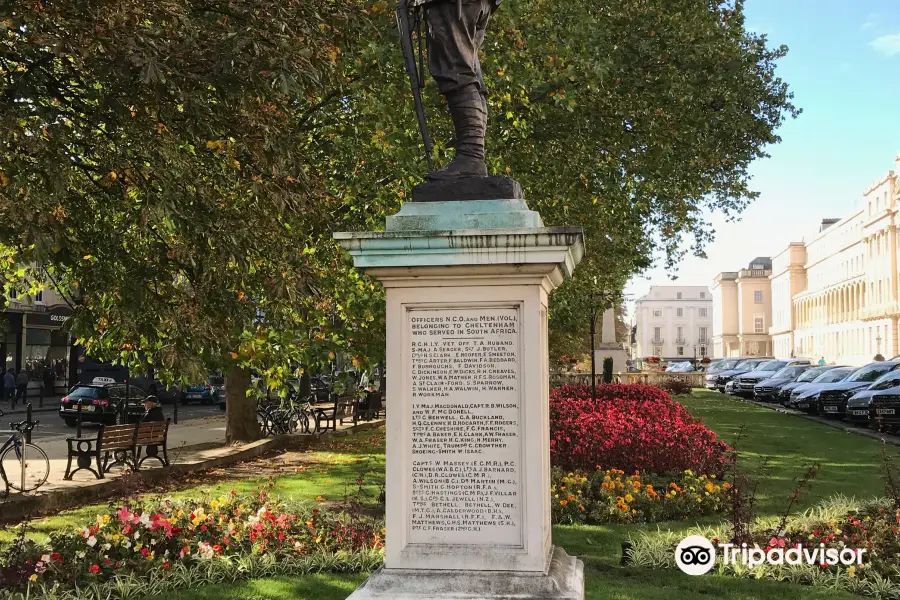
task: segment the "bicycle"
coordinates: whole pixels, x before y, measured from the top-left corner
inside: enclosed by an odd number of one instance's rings
[[[0,449],[0,476],[3,480],[5,487],[4,496],[9,496],[10,489],[22,492],[34,491],[46,482],[49,476],[49,460],[45,452],[39,447],[30,443],[24,443],[25,456],[24,475],[24,486],[22,478],[23,467],[22,462],[23,442],[21,436],[12,433]],[[23,421],[19,423],[10,423],[10,429],[14,430],[20,434],[26,435],[35,428],[39,421]]]

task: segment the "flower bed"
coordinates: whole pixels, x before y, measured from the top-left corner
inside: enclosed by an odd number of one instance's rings
[[[284,561],[308,572],[321,565],[323,569],[352,571],[377,565],[383,548],[383,526],[374,520],[308,509],[293,511],[272,501],[264,490],[248,495],[229,494],[222,497],[183,501],[136,502],[110,511],[78,530],[52,535],[49,544],[40,545],[22,536],[0,557],[0,589],[12,592],[34,587],[38,590],[70,590],[87,585],[145,578],[163,580],[197,567],[204,570],[212,560],[228,564],[235,560],[268,558],[274,564]]]
[[[713,572],[731,576],[761,578],[834,588],[859,594],[884,598],[900,598],[900,569],[897,564],[900,553],[900,510],[892,501],[883,499],[861,502],[840,496],[825,502],[801,515],[793,518],[782,528],[772,522],[757,522],[752,529],[752,540],[747,546],[758,546],[765,554],[774,549],[777,554],[799,546],[812,552],[823,544],[826,549],[865,549],[862,565],[820,564],[783,565],[761,564],[751,568],[740,563],[724,565],[719,557]],[[635,565],[652,568],[675,569],[674,547],[687,535],[700,534],[716,544],[730,539],[728,527],[719,527],[685,532],[643,532],[631,537],[630,561]]]
[[[730,485],[719,481],[716,476],[698,475],[689,470],[674,478],[666,478],[638,473],[627,475],[622,471],[614,469],[598,470],[588,474],[574,472],[566,473],[555,468],[552,474],[553,488],[552,518],[555,524],[569,524],[644,523],[688,519],[717,513],[723,508]]]
[[[563,386],[554,390],[550,399],[551,431],[551,458],[554,466],[573,471],[592,472],[601,466],[618,468],[628,472],[648,472],[653,474],[680,473],[689,470],[697,473],[721,475],[728,446],[717,440],[716,434],[694,418],[682,405],[676,402],[665,392],[653,386],[635,385],[597,386],[598,402],[590,401],[590,386]]]

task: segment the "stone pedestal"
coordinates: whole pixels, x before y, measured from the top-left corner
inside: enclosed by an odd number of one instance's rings
[[[387,218],[386,232],[338,233],[334,236],[352,255],[356,265],[384,283],[387,301],[387,442],[386,565],[352,595],[351,599],[556,599],[583,599],[582,563],[551,546],[549,438],[547,308],[548,294],[570,275],[584,252],[580,228],[545,228],[538,214],[528,209],[523,199],[406,203],[398,214]]]

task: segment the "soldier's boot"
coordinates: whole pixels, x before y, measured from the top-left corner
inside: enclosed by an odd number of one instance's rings
[[[484,141],[487,123],[487,101],[476,85],[469,85],[462,89],[447,95],[447,100],[456,135],[456,153],[454,159],[444,168],[428,175],[429,180],[443,180],[461,177],[488,176],[485,159]]]

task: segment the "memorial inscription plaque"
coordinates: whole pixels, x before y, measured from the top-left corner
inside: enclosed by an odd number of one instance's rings
[[[408,538],[409,544],[523,545],[523,514],[521,469],[520,310],[516,307],[468,307],[464,308],[412,309],[407,312],[410,344],[411,434],[409,441],[411,496]]]

